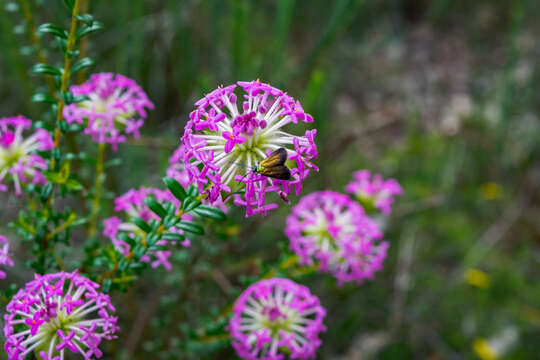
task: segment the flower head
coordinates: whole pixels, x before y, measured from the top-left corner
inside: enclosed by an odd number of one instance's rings
[[[391,212],[391,206],[394,200],[394,196],[398,196],[403,193],[403,189],[395,179],[384,180],[381,175],[377,174],[372,177],[369,170],[360,170],[353,173],[354,180],[346,186],[346,191],[356,197],[363,205],[371,208],[375,207],[382,211],[385,215],[389,215]]]
[[[242,293],[235,303],[232,317],[229,324],[229,331],[233,346],[241,358],[249,360],[280,360],[285,359],[287,354],[293,359],[310,359],[315,357],[315,352],[321,344],[319,333],[325,330],[323,319],[325,315],[325,309],[321,306],[318,298],[310,293],[309,289],[288,279],[273,278],[266,280],[262,280],[250,286]]]
[[[313,118],[304,112],[299,102],[280,90],[259,81],[243,82],[214,90],[196,103],[197,108],[190,114],[190,120],[186,126],[182,142],[185,147],[183,158],[190,181],[198,186],[200,192],[205,194],[211,203],[221,198],[223,194],[244,193],[235,197],[235,204],[246,207],[246,216],[276,208],[277,204],[266,204],[266,193],[277,192],[284,199],[294,189],[298,196],[302,183],[312,169],[317,169],[310,161],[318,156],[314,140],[316,130],[307,130],[303,136],[294,135],[284,130],[287,125],[295,125],[300,121],[308,123],[313,122]],[[291,168],[291,180],[280,180],[262,175],[252,170],[256,165],[273,151],[280,148],[286,148],[288,155],[287,166]],[[243,93],[239,98],[235,93],[237,84]]]
[[[12,267],[14,264],[13,260],[10,258],[9,253],[9,244],[7,238],[4,236],[0,235],[0,266],[7,266]],[[6,278],[6,274],[4,271],[0,270],[0,279],[2,279]]]
[[[6,308],[4,332],[6,339],[5,348],[9,360],[18,360],[23,359],[32,351],[43,359],[64,359],[66,350],[79,354],[86,360],[102,357],[98,346],[103,339],[109,340],[114,338],[114,334],[118,331],[117,318],[110,315],[115,312],[115,308],[111,304],[109,296],[98,291],[99,285],[80,275],[76,272],[70,273],[61,272],[42,276],[38,275],[16,294],[8,304]]]
[[[30,130],[32,126],[32,121],[22,116],[17,117],[0,118],[0,191],[7,191],[7,187],[3,182],[6,180],[12,180],[14,184],[16,194],[20,195],[22,191],[21,187],[21,183],[45,183],[46,181],[42,173],[47,167],[46,161],[39,155],[35,152],[50,150],[54,145],[51,136],[45,129],[36,129],[28,136],[24,137],[23,132]]]
[[[146,222],[159,218],[156,214],[151,211],[145,203],[144,199],[149,196],[155,197],[157,201],[167,201],[179,205],[179,201],[168,191],[164,191],[159,189],[141,187],[137,190],[133,189],[115,199],[115,211],[121,211],[125,212],[127,220],[123,221],[118,217],[115,216],[104,220],[104,235],[110,238],[116,248],[127,257],[131,250],[131,246],[117,235],[121,232],[125,232],[132,238],[135,234],[145,240],[147,234],[136,225],[128,220],[132,217],[139,217]],[[162,264],[168,270],[172,269],[169,259],[171,252],[164,250],[159,250],[151,253],[147,253],[141,260],[144,262],[151,262],[151,266],[155,268]],[[169,232],[183,233],[183,230],[175,228],[169,228]],[[185,213],[182,217],[183,220],[191,220],[191,215]],[[168,245],[167,241],[162,239],[157,242],[157,245]],[[186,247],[191,244],[187,239],[180,244]]]
[[[340,283],[354,281],[361,283],[364,279],[373,277],[375,272],[382,268],[382,263],[386,255],[388,244],[378,240],[383,236],[376,224],[365,215],[362,207],[346,195],[341,194],[330,191],[313,192],[302,198],[300,202],[293,208],[292,213],[288,216],[285,233],[290,238],[290,247],[300,258],[302,264],[312,264],[317,263],[320,271],[328,272],[334,275]]]
[[[76,96],[86,96],[88,99],[78,103],[67,105],[63,112],[64,117],[69,124],[77,123],[85,126],[84,133],[91,136],[93,141],[100,143],[111,143],[115,150],[118,143],[125,142],[126,136],[132,134],[135,138],[139,138],[139,130],[147,116],[147,109],[153,109],[154,105],[148,98],[145,92],[131,79],[119,74],[107,73],[99,73],[91,76],[89,80],[83,84],[71,86],[70,90]]]

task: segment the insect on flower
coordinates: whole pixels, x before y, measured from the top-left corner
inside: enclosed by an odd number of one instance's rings
[[[252,168],[253,172],[265,176],[282,180],[291,180],[291,175],[290,170],[285,164],[287,157],[287,151],[283,148],[279,148],[273,152],[266,158],[261,161]]]
[[[190,120],[185,127],[182,142],[185,148],[183,159],[190,183],[198,187],[200,193],[206,196],[208,202],[213,204],[218,200],[226,201],[233,194],[234,204],[246,207],[246,218],[255,214],[265,215],[269,210],[278,208],[278,204],[269,202],[269,193],[276,193],[283,199],[292,193],[300,195],[303,182],[311,171],[319,170],[312,162],[317,156],[317,149],[315,143],[316,129],[308,130],[301,136],[295,129],[301,123],[313,123],[313,117],[305,112],[299,102],[281,90],[259,81],[241,82],[216,89],[197,102],[195,110],[190,113]],[[267,160],[269,152],[280,150]],[[239,164],[250,171],[241,170]],[[283,165],[287,160],[287,168]]]

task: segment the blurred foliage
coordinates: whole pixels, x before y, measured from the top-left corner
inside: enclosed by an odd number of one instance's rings
[[[349,285],[339,288],[329,276],[310,275],[303,280],[328,308],[327,331],[319,355],[320,359],[462,359],[487,358],[485,345],[507,359],[535,359],[540,351],[540,201],[540,148],[538,42],[540,9],[536,1],[364,0],[307,1],[189,0],[120,0],[89,2],[90,9],[106,27],[88,43],[88,51],[98,63],[94,71],[118,72],[138,81],[156,105],[140,139],[123,146],[115,156],[123,162],[107,180],[108,197],[140,185],[159,185],[171,151],[175,148],[194,101],[217,85],[258,78],[291,92],[316,119],[320,173],[310,178],[303,193],[326,188],[341,191],[355,169],[368,168],[399,180],[406,194],[399,199],[384,229],[391,246],[384,270],[362,287]],[[290,207],[284,206],[264,218],[244,219],[238,211],[215,234],[199,239],[189,251],[174,254],[174,271],[154,270],[118,299],[122,335],[106,349],[113,359],[236,358],[223,336],[222,308],[236,297],[248,281],[279,260],[280,246],[287,246],[282,229]],[[41,50],[33,44],[23,6],[29,6],[35,24],[50,22],[66,25],[66,11],[61,1],[5,1],[0,10],[0,107],[2,116],[20,113],[37,120],[43,105],[26,101],[36,89],[46,91],[46,82],[38,82],[29,71],[40,51],[56,66],[62,61],[47,51],[56,45],[43,36]],[[2,194],[1,224],[13,220],[18,209],[16,201]],[[19,284],[32,276],[21,265],[7,274]],[[489,285],[470,280],[470,268],[485,275]],[[23,247],[18,248],[16,258],[25,259]],[[72,237],[76,243],[84,235],[75,231]]]

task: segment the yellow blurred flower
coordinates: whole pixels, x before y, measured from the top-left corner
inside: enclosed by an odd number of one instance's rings
[[[483,198],[487,200],[495,200],[501,198],[503,194],[503,189],[499,184],[492,182],[489,182],[482,184],[480,189],[480,193]]]
[[[482,338],[479,338],[475,339],[472,346],[474,352],[480,359],[485,360],[496,360],[498,356],[494,349],[490,346],[486,339]]]
[[[237,235],[240,231],[240,227],[237,225],[230,225],[232,226],[228,226],[225,230],[225,233],[230,236],[232,236]]]
[[[490,280],[488,275],[484,272],[477,269],[475,269],[471,268],[466,271],[464,275],[465,280],[469,285],[474,286],[485,289],[489,287],[490,285]]]

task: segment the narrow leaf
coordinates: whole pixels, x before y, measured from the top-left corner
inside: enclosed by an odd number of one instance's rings
[[[74,4],[74,0],[63,0],[63,1],[65,5],[71,13],[73,10]]]
[[[218,220],[225,220],[226,216],[224,212],[219,209],[208,206],[202,205],[195,209],[194,213],[200,216]]]
[[[167,217],[167,213],[165,209],[152,197],[147,197],[144,201],[149,208],[157,215],[161,218]]]
[[[201,205],[201,201],[195,199],[191,197],[186,198],[186,199],[182,205],[185,212],[189,212],[195,209]]]
[[[48,23],[46,23],[38,27],[37,32],[43,34],[49,34],[60,38],[67,39],[68,37],[68,32],[63,29],[57,25]]]
[[[195,197],[198,195],[198,191],[196,186],[194,185],[190,185],[187,190],[187,194],[190,196]]]
[[[104,25],[100,22],[98,21],[94,21],[89,25],[85,25],[80,28],[77,30],[75,35],[77,39],[79,39],[85,36],[98,31],[104,29]]]
[[[190,222],[185,221],[181,221],[175,226],[187,232],[189,232],[200,235],[204,234],[204,231],[203,227],[197,224]]]
[[[144,220],[139,217],[133,217],[131,220],[135,225],[145,232],[148,233],[152,230],[150,226]]]
[[[46,103],[55,104],[56,102],[57,101],[50,96],[50,95],[43,93],[37,93],[33,95],[31,99],[32,102],[41,103]]]
[[[44,64],[37,64],[32,67],[32,72],[38,74],[45,74],[49,75],[58,76],[62,75],[62,71],[52,66]]]
[[[71,74],[73,74],[80,70],[94,66],[95,66],[95,62],[92,58],[85,57],[75,62],[71,68]]]
[[[167,187],[171,192],[178,200],[183,201],[187,196],[187,194],[183,187],[174,179],[169,177],[164,177],[163,181]]]
[[[176,233],[166,233],[162,235],[162,239],[165,240],[170,241],[183,242],[181,241],[185,240],[185,235]]]

